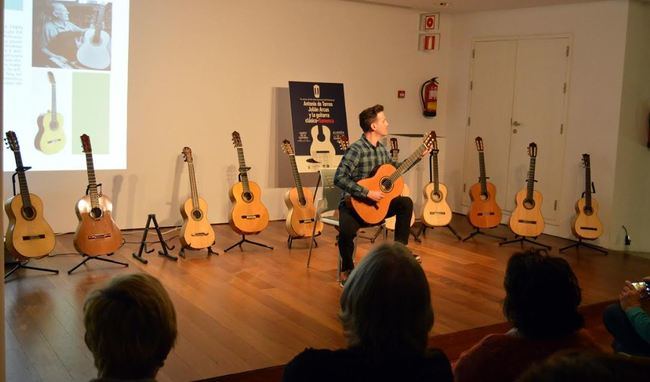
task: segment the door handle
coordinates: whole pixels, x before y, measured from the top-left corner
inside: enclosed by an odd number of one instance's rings
[[[512,125],[516,127],[521,126],[521,123],[515,120],[515,121],[512,122]]]

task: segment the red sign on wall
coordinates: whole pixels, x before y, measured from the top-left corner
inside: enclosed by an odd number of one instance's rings
[[[421,15],[420,26],[420,30],[424,32],[428,32],[437,31],[439,27],[439,13],[433,14],[425,14]]]

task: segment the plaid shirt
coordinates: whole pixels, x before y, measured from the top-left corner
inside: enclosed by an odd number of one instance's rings
[[[357,181],[369,177],[373,169],[383,164],[390,163],[396,167],[399,165],[392,161],[388,151],[382,143],[378,142],[376,147],[371,144],[363,134],[362,137],[351,145],[341,160],[334,177],[334,184],[338,187],[343,190],[342,197],[342,202],[349,195],[358,198],[365,198],[368,193],[368,189],[359,185]]]

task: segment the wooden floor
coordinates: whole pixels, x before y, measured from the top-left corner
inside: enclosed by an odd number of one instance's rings
[[[179,335],[176,346],[158,377],[158,381],[185,381],[212,377],[283,364],[306,347],[335,348],[345,346],[337,316],[338,302],[341,290],[336,281],[337,248],[334,244],[335,231],[329,226],[318,240],[310,270],[305,268],[308,240],[296,240],[292,250],[287,249],[284,222],[273,222],[264,233],[249,238],[275,246],[270,250],[246,244],[242,253],[236,248],[225,255],[222,250],[239,239],[226,224],[215,226],[219,256],[206,257],[205,251],[188,253],[187,258],[174,262],[152,253],[144,256],[150,261],[146,266],[130,257],[138,249],[142,231],[130,231],[125,234],[127,244],[112,258],[130,263],[128,268],[93,260],[70,275],[66,271],[81,261],[81,256],[72,253],[71,235],[59,236],[55,256],[31,262],[33,266],[57,268],[62,273],[54,275],[28,270],[20,270],[8,279],[5,286],[6,365],[9,381],[87,381],[96,375],[92,359],[83,341],[82,305],[87,292],[118,274],[143,271],[158,277],[170,293],[179,317]],[[481,235],[461,244],[445,228],[427,232],[421,244],[411,241],[411,248],[422,257],[422,264],[430,283],[435,314],[434,334],[443,334],[503,322],[501,303],[504,296],[502,285],[505,266],[510,255],[520,248],[516,245],[499,247],[496,240]],[[616,252],[606,256],[584,248],[580,253],[569,251],[561,256],[568,260],[579,278],[583,293],[583,305],[615,299],[624,280],[650,275],[650,260]],[[543,235],[539,241],[554,246],[552,253],[557,254],[557,247],[570,244],[567,240]],[[471,231],[464,217],[456,216],[453,224],[463,236]],[[368,240],[360,239],[357,258],[363,257],[371,245]],[[166,234],[171,243],[178,246],[177,230]],[[503,225],[495,231],[503,235],[512,235]]]

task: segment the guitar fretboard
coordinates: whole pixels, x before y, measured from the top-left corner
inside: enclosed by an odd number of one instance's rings
[[[199,199],[197,186],[195,177],[195,173],[194,166],[192,161],[188,161],[188,166],[190,182],[191,194],[192,204],[193,210],[195,210],[199,208]]]
[[[479,161],[480,171],[479,182],[481,186],[481,194],[483,195],[487,195],[487,187],[486,182],[487,182],[485,166],[485,160],[484,153],[483,151],[479,151]]]
[[[289,154],[289,158],[296,187],[298,193],[299,199],[300,204],[304,206],[306,203],[306,199],[304,193],[303,188],[298,170],[294,154]]]
[[[243,188],[244,192],[249,193],[250,189],[249,182],[247,174],[247,167],[245,161],[243,149],[243,147],[237,147],[237,151],[239,164],[239,173],[241,177],[241,181],[243,185]]]
[[[420,157],[425,150],[426,152],[427,146],[423,143],[415,150],[416,151],[412,154],[405,160],[402,163],[393,174],[391,174],[388,178],[393,183],[415,163]]]
[[[23,205],[26,208],[32,208],[31,200],[24,170],[23,171],[23,166],[21,154],[19,150],[15,150],[14,153],[17,169],[17,173],[18,175],[20,192]]]
[[[86,159],[88,178],[88,190],[91,201],[91,208],[99,208],[99,197],[95,174],[92,152],[85,152]]]
[[[433,168],[434,194],[438,194],[439,192],[439,177],[438,156],[438,152],[439,151],[436,150],[432,151],[433,163]]]
[[[533,200],[534,187],[535,177],[535,171],[536,157],[530,157],[530,161],[528,177],[527,182],[527,193],[526,200],[530,201]]]
[[[585,158],[585,208],[590,210],[592,206],[592,199],[591,190],[592,192],[591,181],[590,160],[588,155],[586,155]]]

